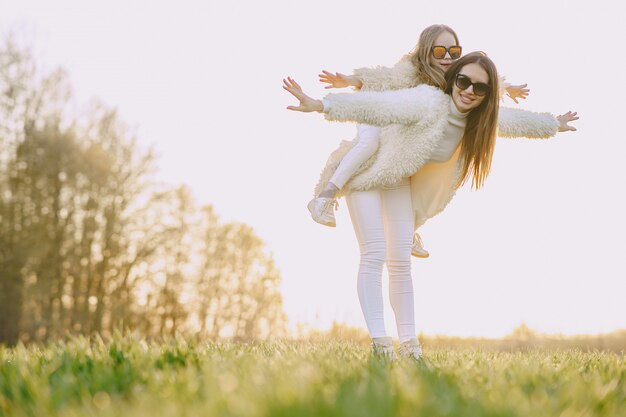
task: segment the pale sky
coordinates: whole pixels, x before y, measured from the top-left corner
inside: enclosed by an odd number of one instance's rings
[[[284,306],[293,327],[297,322],[324,329],[334,320],[365,328],[356,293],[358,249],[344,202],[340,201],[336,230],[313,223],[305,206],[328,155],[341,140],[354,137],[354,125],[326,122],[321,115],[288,112],[285,107],[296,102],[281,88],[281,78],[291,74],[310,95],[320,98],[328,92],[316,80],[320,69],[345,72],[361,66],[392,65],[413,47],[422,29],[433,23],[445,23],[456,29],[465,52],[484,50],[511,83],[528,82],[532,94],[520,107],[559,114],[570,110],[579,111],[578,132],[561,133],[551,140],[498,140],[491,175],[480,192],[460,191],[444,213],[428,222],[421,233],[431,258],[413,261],[417,331],[432,334],[502,336],[523,322],[535,330],[552,333],[596,333],[626,328],[626,229],[624,192],[626,143],[621,106],[626,88],[620,77],[626,62],[620,46],[626,38],[621,7],[615,1],[448,1],[423,7],[424,2],[375,1],[309,2],[277,1],[162,1],[0,0],[0,32],[18,32],[34,49],[40,63],[46,68],[65,67],[75,90],[77,106],[84,106],[94,96],[119,109],[122,118],[137,129],[141,143],[158,149],[159,177],[172,184],[189,184],[199,203],[212,203],[223,220],[249,223],[268,244],[282,273]],[[397,336],[390,307],[385,313],[389,335]]]

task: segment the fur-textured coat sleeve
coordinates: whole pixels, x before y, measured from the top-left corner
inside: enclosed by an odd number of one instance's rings
[[[362,91],[380,91],[404,89],[414,87],[420,83],[416,78],[416,73],[415,68],[411,62],[409,56],[407,55],[392,67],[388,67],[380,66],[372,68],[361,68],[354,70],[354,74],[361,80],[363,84],[361,88]]]
[[[524,110],[505,107],[500,107],[498,121],[498,136],[506,138],[524,137],[531,138],[549,138],[555,136],[558,131],[559,123],[557,119],[550,113],[541,113]]]
[[[393,91],[376,92],[372,91],[355,93],[331,94],[327,95],[324,100],[328,108],[325,117],[331,121],[344,121],[362,123],[382,127],[393,124],[407,125],[426,121],[433,116],[437,116],[433,110],[450,99],[439,89],[424,84],[413,88]]]

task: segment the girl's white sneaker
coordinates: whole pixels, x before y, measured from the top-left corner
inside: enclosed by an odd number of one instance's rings
[[[317,223],[331,227],[335,227],[336,225],[334,211],[338,206],[337,200],[333,198],[318,197],[313,199],[308,203],[307,207],[310,212],[313,219]]]
[[[429,253],[428,251],[424,249],[422,240],[420,236],[416,231],[414,234],[412,246],[411,251],[412,256],[418,257],[421,258],[427,258],[429,257]]]

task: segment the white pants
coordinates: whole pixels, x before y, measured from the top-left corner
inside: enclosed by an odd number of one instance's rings
[[[360,248],[360,262],[357,283],[357,290],[361,306],[371,338],[386,336],[383,313],[382,278],[382,265],[386,262],[389,275],[389,296],[396,320],[398,335],[401,343],[416,337],[414,311],[414,298],[411,271],[411,247],[414,229],[414,218],[412,209],[409,178],[400,182],[397,186],[378,190],[352,192],[346,195],[346,201]]]
[[[358,140],[350,150],[343,158],[329,181],[341,190],[348,180],[355,174],[359,167],[373,155],[377,150],[379,146],[380,128],[368,125],[360,124],[357,127]]]

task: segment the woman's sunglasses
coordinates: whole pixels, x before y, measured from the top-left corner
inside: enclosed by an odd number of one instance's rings
[[[462,46],[450,46],[448,49],[444,46],[433,46],[431,49],[433,57],[436,59],[443,59],[448,51],[451,59],[456,59],[460,58],[462,50]]]
[[[490,90],[489,85],[481,82],[475,82],[477,83],[472,82],[470,78],[465,75],[461,74],[456,75],[455,83],[458,88],[462,90],[465,90],[471,86],[473,86],[473,93],[477,96],[484,96],[488,94]]]

